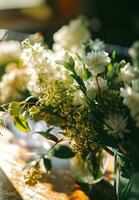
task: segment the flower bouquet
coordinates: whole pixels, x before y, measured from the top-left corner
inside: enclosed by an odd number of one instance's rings
[[[52,51],[43,44],[37,43],[31,45],[28,39],[22,43],[22,49],[21,58],[30,77],[27,86],[32,96],[19,103],[13,102],[8,105],[4,105],[1,107],[12,116],[13,122],[18,129],[25,132],[31,131],[25,117],[29,116],[35,120],[44,120],[49,126],[48,130],[39,133],[55,143],[49,151],[29,166],[29,172],[25,177],[27,182],[31,185],[36,184],[36,179],[41,177],[42,172],[40,169],[40,161],[44,164],[46,171],[50,171],[51,167],[51,156],[62,158],[69,158],[75,156],[81,165],[93,175],[93,179],[85,179],[92,183],[94,179],[99,179],[102,175],[102,165],[104,157],[104,150],[115,155],[115,188],[117,199],[123,200],[126,199],[139,199],[138,191],[139,171],[139,78],[139,65],[132,65],[123,61],[116,61],[116,54],[114,51],[110,56],[105,50],[105,44],[99,40],[91,40],[91,35],[88,29],[88,21],[83,17],[71,21],[68,26],[63,26],[59,31],[54,34],[54,42]],[[53,134],[53,126],[61,127],[59,137]],[[137,57],[133,47],[130,51],[135,62]],[[64,144],[62,140],[68,140],[70,147]]]

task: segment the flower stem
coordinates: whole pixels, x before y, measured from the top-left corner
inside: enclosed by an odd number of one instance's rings
[[[114,155],[113,151],[109,149],[109,148],[105,146],[106,147],[103,147],[105,151],[111,155],[111,156],[115,156]]]

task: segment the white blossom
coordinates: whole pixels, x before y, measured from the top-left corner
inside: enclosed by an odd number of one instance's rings
[[[121,88],[121,95],[124,99],[123,98],[123,102],[130,110],[130,112],[132,117],[136,122],[136,124],[139,128],[139,93],[133,90],[133,88],[132,88],[128,86],[129,87],[123,88]]]
[[[130,63],[127,63],[124,67],[120,69],[120,71],[118,75],[117,81],[123,81],[125,83],[129,83],[127,84],[131,83],[131,82],[135,77],[135,71],[133,65],[132,67]]]
[[[132,80],[132,87],[134,91],[139,92],[139,79],[136,79]]]
[[[64,65],[65,63],[69,63],[70,59],[70,58],[72,55],[72,54],[64,49],[60,49],[62,50],[57,52],[56,51],[54,59],[56,63],[57,64]]]
[[[95,39],[93,42],[92,40],[91,47],[94,51],[104,51],[105,50],[105,46],[104,42],[99,39]]]
[[[81,90],[76,90],[78,91],[74,92],[73,105],[84,105],[85,101],[84,99],[84,95]]]
[[[109,54],[104,51],[93,51],[89,53],[88,53],[85,59],[85,63],[87,64],[88,68],[92,73],[95,76],[105,71],[105,66],[110,63],[110,59],[108,55]]]
[[[44,48],[40,43],[36,43],[33,45],[26,43],[28,44],[27,48],[25,45],[21,54],[21,59],[23,60],[24,64],[26,67],[28,74],[30,77],[30,79],[28,83],[28,88],[30,92],[34,95],[35,95],[39,94],[41,90],[40,86],[40,82],[44,82],[44,81],[53,79],[55,64],[52,59],[53,52],[49,50]]]
[[[2,104],[7,102],[19,100],[22,100],[24,93],[26,89],[29,78],[28,74],[27,74],[25,69],[16,69],[12,71],[8,73],[7,73],[3,76],[1,81],[0,84],[0,103],[2,103]]]
[[[39,43],[35,43],[35,44],[26,48],[23,48],[23,50],[21,54],[21,58],[26,66],[36,68],[36,70],[41,71],[39,70],[44,70],[44,69],[46,65],[46,63],[49,64],[50,60],[47,58],[50,57],[48,53],[49,52],[51,51],[49,49],[48,51]]]
[[[53,76],[54,81],[55,80],[59,80],[63,82],[64,82],[64,84],[68,86],[72,84],[73,82],[73,80],[71,76],[70,75],[69,70],[68,70],[62,66],[56,65],[55,68],[55,72]]]
[[[67,51],[63,50],[59,52],[54,52],[50,50],[46,49],[40,44],[36,44],[27,46],[27,48],[24,48],[21,57],[23,61],[26,66],[30,79],[28,83],[28,88],[30,92],[34,95],[39,95],[39,94],[43,89],[43,85],[47,84],[49,80],[50,81],[55,80],[59,80],[64,81],[65,84],[71,84],[73,80],[72,79],[70,75],[68,70],[64,67],[64,63],[69,62],[70,56]]]
[[[108,118],[104,119],[104,128],[107,132],[107,133],[115,138],[123,138],[124,133],[128,133],[130,131],[127,128],[127,117],[123,117],[122,115],[118,114],[109,114]]]
[[[87,91],[87,97],[88,95],[89,99],[92,99],[95,94],[98,93],[99,89],[100,91],[103,90],[107,89],[107,81],[105,80],[101,77],[96,77],[98,78],[92,77],[91,78],[86,81],[85,80],[85,84]]]
[[[55,51],[59,51],[62,48],[72,51],[72,47],[73,48],[76,46],[80,45],[80,43],[84,40],[89,39],[91,37],[90,33],[87,28],[88,24],[85,19],[79,17],[79,18],[70,21],[69,25],[65,25],[54,34],[54,42],[53,48]]]
[[[21,46],[19,42],[15,41],[1,41],[0,44],[0,64],[8,64],[6,63],[17,61],[19,59],[21,51]]]
[[[78,74],[82,79],[84,76],[83,63],[78,59],[74,59],[75,63],[75,69]]]

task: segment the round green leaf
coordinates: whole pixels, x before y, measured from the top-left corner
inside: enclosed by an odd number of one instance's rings
[[[45,168],[47,172],[51,170],[52,168],[52,164],[51,159],[47,157],[48,158],[43,157],[43,163]]]
[[[13,120],[15,127],[19,130],[23,132],[29,132],[30,130],[28,123],[25,117],[21,115],[20,114],[17,118],[17,116],[13,116]]]
[[[66,145],[58,145],[53,149],[52,154],[53,156],[59,158],[70,158],[75,156],[75,152],[73,152],[73,150],[69,147]]]
[[[54,135],[46,131],[47,132],[45,132],[39,131],[35,133],[38,133],[48,139],[53,141],[57,143],[59,141],[57,137]]]
[[[28,103],[35,103],[39,100],[37,99],[39,98],[31,96],[27,98],[26,101]]]

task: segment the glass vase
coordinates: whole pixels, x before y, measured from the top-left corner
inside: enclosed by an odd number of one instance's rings
[[[92,184],[94,184],[98,182],[102,179],[104,173],[105,173],[107,161],[107,157],[105,152],[101,149],[98,149],[100,150],[90,152],[87,156],[85,156],[81,154],[77,154],[71,161],[71,170],[72,170],[76,180],[81,183]]]

